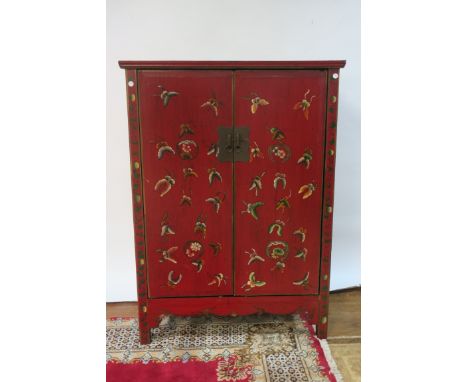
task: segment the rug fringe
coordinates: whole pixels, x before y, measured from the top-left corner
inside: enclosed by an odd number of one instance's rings
[[[331,351],[329,347],[328,342],[326,339],[318,339],[320,343],[324,353],[326,359],[329,365],[331,370],[335,377],[337,382],[343,382],[343,378],[341,374],[331,353]]]

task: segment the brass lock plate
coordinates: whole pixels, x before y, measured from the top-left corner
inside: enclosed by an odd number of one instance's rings
[[[218,160],[222,162],[245,162],[249,160],[249,153],[250,141],[249,143],[250,129],[247,127],[238,127],[234,128],[230,127],[219,127],[218,130]]]

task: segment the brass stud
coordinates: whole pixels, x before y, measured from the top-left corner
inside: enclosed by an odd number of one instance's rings
[[[129,87],[133,87],[134,85],[134,83],[131,79],[130,81],[129,79],[128,84]]]
[[[327,322],[327,316],[323,316],[321,320],[322,325],[323,324],[326,324]]]
[[[323,280],[327,280],[328,279],[328,275],[326,273],[323,277]]]
[[[330,214],[331,212],[332,214],[333,208],[332,206],[328,206],[327,208],[327,212]]]
[[[140,259],[139,261],[140,265],[144,265],[145,261],[144,259]]]
[[[337,80],[339,76],[338,73],[333,73],[332,78],[336,80],[336,78]]]
[[[145,314],[147,311],[147,307],[145,306],[144,307],[143,305],[142,310]]]
[[[331,98],[331,102],[334,103],[336,103],[337,99],[337,97],[336,96],[332,96]]]
[[[140,195],[136,195],[135,198],[136,202],[139,203],[141,202],[141,196]]]
[[[135,169],[139,169],[140,168],[140,164],[137,160],[135,163],[134,161],[134,167]]]
[[[130,97],[131,101],[134,102],[135,102],[136,98],[135,94],[131,94]]]
[[[332,149],[329,150],[329,155],[332,156],[334,155],[334,150]]]

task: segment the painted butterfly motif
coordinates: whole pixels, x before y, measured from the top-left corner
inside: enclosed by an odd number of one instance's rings
[[[252,114],[255,114],[257,111],[259,106],[265,106],[269,105],[269,102],[267,100],[262,98],[255,93],[251,93],[251,97],[250,100],[251,104],[250,109]]]
[[[255,142],[253,142],[253,144],[250,150],[249,162],[252,162],[254,159],[259,158],[264,158],[264,157],[257,143]]]
[[[250,186],[249,191],[254,190],[256,196],[258,195],[258,191],[262,189],[262,178],[266,173],[267,172],[262,172],[261,174],[254,177],[251,182]]]
[[[159,87],[161,89],[161,93],[159,95],[163,102],[163,106],[166,107],[168,104],[170,99],[175,96],[179,95],[179,93],[175,91],[169,91],[165,89],[162,85],[158,85],[158,89]]]
[[[174,280],[173,277],[174,272],[172,269],[168,274],[168,286],[170,287],[174,287],[180,283],[182,279],[182,273],[181,275],[180,273],[178,278]]]
[[[217,284],[218,287],[220,287],[220,286],[223,281],[225,285],[227,283],[226,278],[223,273],[219,273],[215,275],[213,280],[207,284],[209,285],[213,285]]]
[[[312,183],[308,183],[310,184],[303,185],[300,187],[298,192],[299,194],[303,194],[301,199],[305,199],[309,198],[316,189],[316,188]]]
[[[155,252],[160,253],[161,253],[161,259],[158,261],[161,262],[167,261],[177,264],[177,262],[172,256],[172,255],[176,250],[177,252],[178,247],[171,247],[167,249],[159,249]]]
[[[161,197],[162,197],[168,193],[172,188],[175,183],[175,179],[169,175],[166,175],[166,176],[156,182],[154,189],[156,191],[161,191],[160,196]]]
[[[161,232],[160,236],[174,235],[175,233],[175,232],[169,224],[169,217],[167,212],[163,215],[161,223]]]
[[[163,158],[165,154],[166,153],[170,153],[174,155],[175,155],[175,151],[166,141],[162,141],[156,144],[157,152],[157,156],[159,160]]]
[[[218,192],[215,196],[207,198],[205,201],[213,205],[215,211],[218,215],[220,208],[221,204],[224,200],[225,199],[225,195],[222,193]]]
[[[306,96],[310,93],[310,89],[307,89],[302,100],[296,103],[293,108],[294,110],[298,110],[302,109],[305,119],[308,120],[309,114],[309,110],[311,103],[312,99],[316,97],[316,95],[312,95],[308,100]]]
[[[259,218],[257,209],[261,206],[265,205],[264,204],[264,203],[260,201],[256,201],[258,202],[250,203],[242,202],[246,205],[246,209],[242,211],[241,210],[241,214],[246,213],[250,215],[256,220],[260,219]]]
[[[293,282],[293,285],[300,286],[308,287],[309,276],[309,272],[307,272],[304,277],[303,279],[299,280]]]
[[[256,277],[255,272],[251,272],[249,275],[247,283],[241,286],[243,287],[245,291],[249,291],[254,288],[256,287],[260,287],[266,285],[266,282],[257,280]]]
[[[312,155],[312,150],[310,149],[308,149],[304,151],[303,155],[299,158],[297,162],[298,164],[303,166],[307,169],[309,168],[310,162],[311,162],[313,158]]]
[[[265,262],[265,259],[259,255],[258,254],[257,252],[253,247],[250,252],[248,251],[243,252],[249,256],[248,265],[249,265],[254,262],[257,261]]]
[[[221,104],[216,98],[215,95],[214,95],[201,105],[201,108],[208,107],[213,111],[216,117],[218,116],[218,109]]]
[[[285,135],[283,131],[276,127],[272,127],[270,130],[271,136],[272,134],[272,139],[275,140],[282,141],[284,138],[285,140]]]
[[[191,128],[189,124],[185,123],[182,123],[180,126],[179,138],[180,137],[182,137],[186,135],[193,135],[194,133],[193,129]]]

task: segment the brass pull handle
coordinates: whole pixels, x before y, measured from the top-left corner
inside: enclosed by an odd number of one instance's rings
[[[232,136],[231,134],[227,134],[227,142],[225,148],[228,152],[232,152]]]
[[[237,152],[239,152],[241,148],[241,136],[239,132],[238,131],[235,135],[235,148]]]

